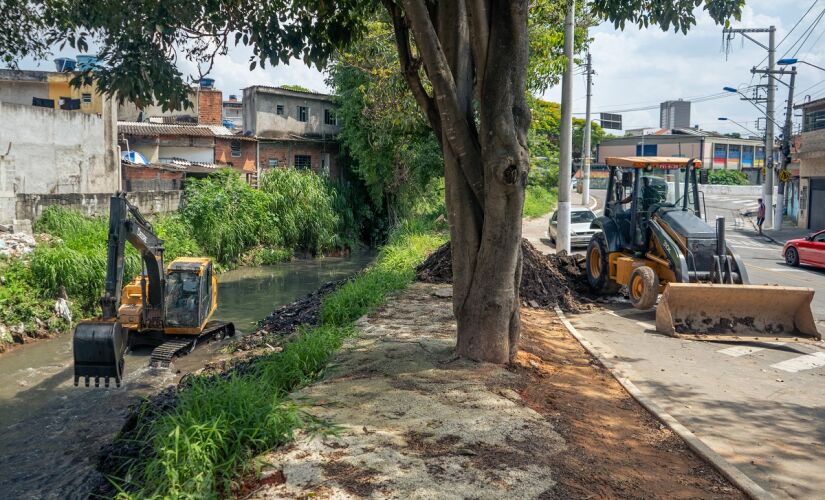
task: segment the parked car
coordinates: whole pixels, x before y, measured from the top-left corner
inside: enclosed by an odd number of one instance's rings
[[[821,268],[825,268],[825,230],[820,231],[800,239],[789,240],[785,245],[783,249],[783,256],[787,264],[795,267],[801,264],[814,266]]]
[[[570,236],[571,242],[571,247],[576,246],[587,246],[593,234],[600,232],[600,229],[590,229],[591,222],[597,217],[589,208],[583,207],[573,207],[571,210],[571,232]],[[555,211],[549,220],[548,235],[551,241],[555,244],[557,236],[557,227],[558,211]]]

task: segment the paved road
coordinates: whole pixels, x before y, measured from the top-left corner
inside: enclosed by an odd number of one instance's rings
[[[657,334],[654,327],[655,313],[634,310],[627,305],[612,305],[608,315],[603,311],[571,316],[573,325],[606,356],[615,360],[624,374],[661,407],[673,415],[717,452],[779,498],[825,498],[825,342],[776,344],[699,342],[676,339]],[[815,288],[814,312],[820,331],[825,332],[825,272],[812,269],[787,267],[781,257],[781,246],[755,234],[749,219],[736,217],[741,208],[753,208],[756,202],[751,197],[708,197],[706,201],[709,221],[723,215],[728,222],[730,243],[745,260],[752,284],[771,283]],[[538,235],[547,223],[545,218],[540,221],[525,221],[525,235],[546,252],[555,251],[547,240]],[[595,191],[598,198],[603,199],[604,191]]]

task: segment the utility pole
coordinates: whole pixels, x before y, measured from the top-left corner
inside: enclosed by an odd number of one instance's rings
[[[776,66],[775,55],[776,51],[775,44],[775,25],[768,28],[725,28],[722,33],[739,34],[768,51],[768,67],[765,71],[754,68],[750,72],[764,74],[768,76],[766,111],[765,157],[766,171],[764,182],[764,192],[763,196],[766,207],[765,226],[769,228],[774,228],[774,213],[772,209],[774,178],[774,153],[775,91],[774,75]],[[769,33],[769,41],[767,46],[751,37],[748,33]],[[733,39],[729,36],[728,40]]]
[[[570,203],[572,162],[572,87],[573,67],[574,33],[575,0],[567,0],[567,8],[564,29],[564,52],[566,59],[566,63],[562,81],[562,91],[560,137],[560,160],[556,252],[570,252],[570,227],[571,207]]]
[[[790,80],[782,142],[781,150],[782,156],[781,168],[777,177],[777,189],[776,210],[774,216],[774,229],[778,230],[782,229],[785,199],[784,197],[785,189],[785,183],[782,177],[788,168],[791,158],[791,151],[792,129],[794,88],[796,72],[796,67],[791,67]]]
[[[582,160],[582,180],[583,184],[582,195],[582,205],[588,206],[590,201],[590,178],[591,156],[591,107],[592,85],[592,60],[591,55],[588,51],[586,58],[586,73],[587,77],[586,90],[586,114],[583,137]]]

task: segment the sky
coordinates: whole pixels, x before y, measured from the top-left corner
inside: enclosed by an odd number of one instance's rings
[[[592,28],[591,53],[595,72],[592,105],[593,113],[650,107],[654,109],[622,113],[624,128],[659,127],[658,104],[663,101],[720,94],[725,85],[744,89],[750,85],[760,83],[759,77],[752,77],[749,69],[762,63],[767,51],[737,34],[726,57],[721,26],[715,24],[701,9],[697,9],[697,25],[687,34],[664,32],[657,28],[640,29],[629,25],[621,32],[608,23]],[[732,27],[761,28],[775,25],[777,43],[784,38],[806,11],[813,5],[808,14],[777,48],[777,59],[786,54],[825,68],[825,4],[825,0],[746,0],[741,22],[732,21]],[[325,83],[325,75],[297,60],[287,65],[249,71],[249,49],[236,47],[217,60],[210,75],[225,95],[242,94],[241,89],[254,84],[271,85],[296,84],[318,91],[330,91]],[[707,130],[748,133],[731,121],[723,122],[717,118],[724,116],[754,130],[761,112],[733,93],[721,98],[692,103],[691,123]],[[825,96],[825,72],[806,65],[798,65],[796,102],[808,95],[814,98]],[[573,80],[574,113],[582,118],[585,108],[585,80],[580,68]],[[777,95],[777,122],[783,119],[787,88],[779,84]],[[799,51],[798,37],[818,18],[822,19]],[[544,98],[556,101],[560,100],[560,85],[545,92]],[[190,62],[181,61],[181,69],[186,74],[198,74]],[[22,61],[21,68],[35,69],[39,66],[32,61]],[[767,33],[753,35],[767,45]],[[52,63],[40,62],[39,69],[52,69]]]

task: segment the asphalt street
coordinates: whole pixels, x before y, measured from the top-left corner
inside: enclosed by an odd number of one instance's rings
[[[615,361],[622,373],[663,409],[670,413],[713,449],[778,498],[823,498],[825,488],[825,343],[812,341],[785,344],[704,342],[678,339],[658,334],[655,330],[655,311],[636,311],[625,302],[609,305],[608,314],[603,310],[570,316],[571,324],[605,356]],[[820,332],[825,332],[825,272],[808,268],[790,268],[781,257],[782,246],[756,234],[749,219],[738,215],[741,209],[755,207],[756,199],[724,195],[705,198],[709,222],[719,216],[726,217],[729,242],[745,261],[751,283],[810,287],[816,289],[813,310]],[[547,254],[556,251],[545,235],[548,217],[525,221],[524,235]],[[596,197],[603,201],[604,191],[595,191]]]

